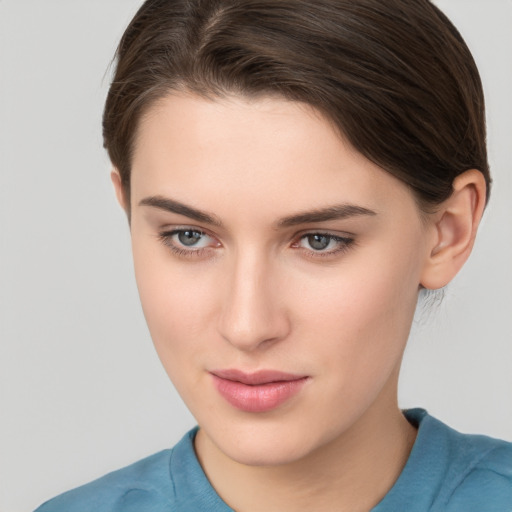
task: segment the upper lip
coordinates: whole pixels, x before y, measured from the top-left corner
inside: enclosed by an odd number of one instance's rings
[[[273,370],[261,370],[251,373],[247,373],[237,369],[227,369],[223,370],[216,370],[209,372],[222,379],[238,382],[248,385],[260,385],[275,382],[282,382],[299,380],[304,378],[307,376],[294,374]]]

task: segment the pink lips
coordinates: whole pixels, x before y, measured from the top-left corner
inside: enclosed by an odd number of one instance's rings
[[[230,369],[211,372],[214,384],[221,395],[233,406],[245,412],[266,412],[278,407],[299,392],[309,377],[300,376],[269,370],[265,370],[249,374],[238,370]]]

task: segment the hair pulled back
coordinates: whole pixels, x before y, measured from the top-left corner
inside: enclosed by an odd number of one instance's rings
[[[460,34],[442,12],[427,0],[146,0],[124,33],[116,53],[116,68],[105,106],[103,122],[104,143],[113,164],[120,173],[125,192],[129,198],[131,162],[140,118],[159,100],[173,91],[184,91],[211,98],[234,94],[252,98],[271,95],[309,104],[321,112],[360,153],[411,187],[422,209],[427,210],[449,197],[455,176],[473,167],[484,174],[489,194],[490,179],[487,159],[484,99],[479,74],[471,54]]]

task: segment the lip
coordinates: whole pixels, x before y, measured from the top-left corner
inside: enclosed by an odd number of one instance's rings
[[[219,370],[210,372],[216,389],[225,400],[237,409],[247,412],[267,412],[280,406],[300,392],[309,377],[302,375],[298,375],[271,370],[263,370],[252,373],[248,373],[235,369]]]

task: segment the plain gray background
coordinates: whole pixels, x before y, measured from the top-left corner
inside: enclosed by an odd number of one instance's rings
[[[194,422],[169,382],[153,350],[141,312],[132,273],[128,230],[124,216],[115,202],[109,179],[109,163],[102,147],[100,121],[108,80],[107,68],[119,38],[141,0],[0,0],[0,466],[0,512],[29,511],[47,498],[156,451],[173,445]],[[462,32],[480,67],[487,96],[490,159],[495,185],[475,251],[465,269],[447,290],[443,304],[419,315],[405,358],[400,391],[402,407],[421,406],[461,431],[484,433],[512,440],[512,177],[509,148],[512,131],[512,2],[508,0],[442,0],[437,1]]]

